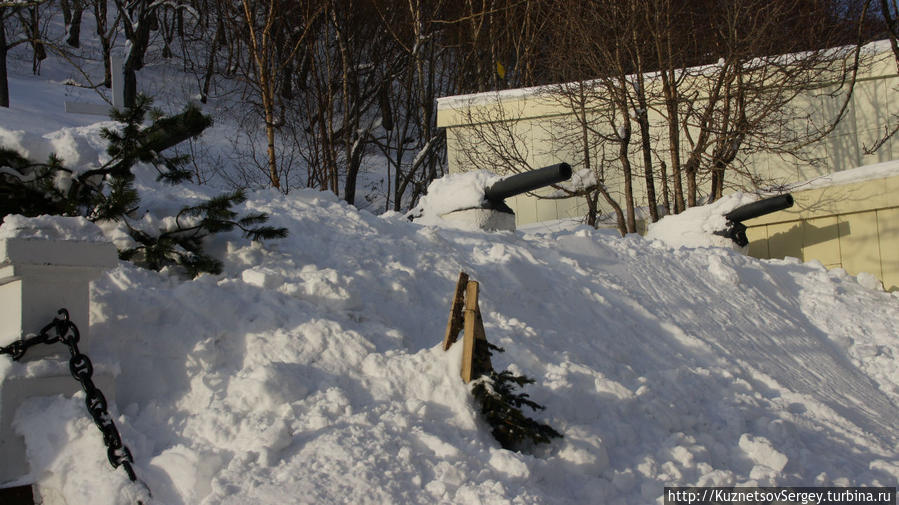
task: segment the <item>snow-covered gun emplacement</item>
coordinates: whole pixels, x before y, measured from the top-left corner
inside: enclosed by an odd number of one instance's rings
[[[743,223],[743,221],[755,218],[792,207],[795,202],[791,194],[785,194],[756,201],[736,208],[724,215],[727,221],[727,227],[723,230],[716,233],[717,234],[729,238],[741,247],[747,246],[749,242],[746,235],[747,228]]]
[[[559,163],[535,170],[502,178],[484,170],[452,174],[436,180],[428,187],[428,193],[423,197],[416,208],[408,215],[409,219],[424,224],[448,224],[468,229],[497,230],[515,230],[515,215],[504,199],[567,180],[572,176],[571,166],[566,163]]]

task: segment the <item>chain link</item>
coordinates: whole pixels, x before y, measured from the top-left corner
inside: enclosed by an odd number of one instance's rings
[[[15,362],[22,358],[27,350],[32,347],[39,344],[52,344],[60,341],[60,335],[50,335],[49,330],[57,325],[58,316],[54,321],[45,326],[38,335],[27,336],[20,340],[15,341],[7,346],[0,346],[0,354],[9,354]],[[65,319],[68,320],[68,312],[64,309],[60,309],[59,314],[65,313]]]
[[[131,482],[139,482],[133,468],[133,458],[131,452],[123,443],[120,435],[108,410],[108,404],[105,397],[92,381],[93,365],[88,356],[80,352],[77,345],[80,339],[80,333],[76,325],[70,321],[68,311],[64,308],[59,310],[56,318],[42,329],[39,335],[24,338],[6,346],[0,346],[0,354],[9,354],[13,360],[17,361],[22,358],[28,349],[39,344],[52,344],[61,342],[67,346],[70,352],[69,369],[71,374],[80,384],[85,394],[85,404],[91,417],[101,432],[107,449],[107,457],[113,468],[123,467]]]

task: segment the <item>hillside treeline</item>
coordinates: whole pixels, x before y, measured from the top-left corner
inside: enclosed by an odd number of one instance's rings
[[[717,62],[723,58],[775,55],[864,42],[890,33],[892,0],[599,0],[151,0],[36,0],[2,3],[3,30],[0,34],[1,103],[8,105],[10,98],[5,85],[6,52],[17,46],[30,48],[35,73],[48,55],[57,54],[78,65],[86,47],[96,48],[91,57],[106,64],[101,84],[110,86],[109,56],[115,51],[124,51],[125,101],[132,104],[140,88],[139,71],[150,61],[170,61],[193,77],[196,94],[205,102],[231,98],[231,116],[239,119],[244,138],[233,141],[244,157],[239,173],[224,174],[235,187],[273,186],[285,192],[302,186],[332,191],[351,203],[359,203],[366,160],[378,156],[378,170],[387,171],[378,202],[385,209],[404,210],[420,196],[429,182],[445,172],[444,133],[436,127],[436,100],[439,96],[659,71]],[[670,211],[677,212],[696,201],[671,189]],[[682,167],[673,166],[665,176],[669,183]]]

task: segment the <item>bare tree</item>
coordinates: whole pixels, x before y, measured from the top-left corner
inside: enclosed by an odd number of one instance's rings
[[[109,13],[107,0],[92,0],[93,11],[95,20],[96,33],[99,39],[102,53],[102,59],[104,67],[104,75],[103,84],[108,88],[112,86],[111,63],[111,54],[112,42],[122,18],[118,13],[111,24],[108,19]]]
[[[804,164],[813,164],[821,161],[802,148],[821,139],[833,129],[846,110],[858,68],[858,50],[851,32],[855,20],[838,17],[835,3],[810,0],[793,0],[772,5],[759,1],[733,2],[708,15],[715,36],[709,41],[697,40],[697,48],[705,47],[717,56],[717,63],[695,67],[693,74],[704,78],[691,78],[692,89],[684,85],[681,96],[701,96],[707,99],[703,107],[694,99],[681,113],[681,132],[690,149],[684,167],[688,178],[688,205],[696,205],[699,195],[697,178],[706,175],[709,185],[707,195],[713,200],[721,197],[727,183],[738,189],[752,189],[772,182],[745,162],[751,154],[762,153]],[[822,118],[802,100],[803,96],[834,95],[842,90],[848,91],[836,119]],[[833,82],[839,83],[836,93],[831,86]]]
[[[83,0],[71,0],[71,5],[68,0],[60,0],[60,6],[63,11],[67,34],[66,43],[73,48],[80,48],[80,38],[82,18],[85,5]]]
[[[836,121],[824,120],[799,97],[830,96],[851,88],[858,64],[854,17],[848,16],[837,2],[819,0],[700,2],[681,0],[597,0],[587,3],[573,1],[555,2],[552,36],[551,50],[542,55],[555,80],[569,84],[547,86],[537,97],[565,114],[564,119],[543,121],[554,149],[566,148],[578,166],[592,173],[594,184],[580,188],[588,204],[587,222],[595,222],[593,203],[601,196],[615,213],[621,232],[635,232],[638,193],[650,220],[657,220],[659,204],[656,181],[661,180],[663,208],[673,213],[698,204],[702,198],[718,199],[728,187],[749,189],[767,184],[766,176],[745,162],[756,152],[812,164],[816,159],[802,148],[833,130]],[[471,117],[468,125],[471,149],[489,152],[509,168],[528,159],[502,143],[515,142],[514,130],[524,122],[493,112],[491,118]],[[837,119],[842,118],[849,100],[846,96]],[[514,125],[508,128],[497,126],[504,121]],[[491,164],[481,158],[482,168]]]
[[[0,56],[0,106],[9,108],[10,100],[8,81],[7,56],[10,49],[25,43],[31,43],[33,50],[33,71],[37,72],[39,62],[47,57],[43,44],[43,39],[39,25],[37,9],[48,1],[46,0],[35,0],[23,2],[0,2]]]
[[[376,143],[388,162],[388,191],[385,208],[400,211],[406,201],[411,205],[424,191],[428,183],[443,173],[442,149],[445,139],[444,132],[436,127],[436,97],[453,93],[454,85],[453,52],[445,45],[445,38],[451,23],[447,22],[448,11],[455,6],[443,0],[409,0],[399,9],[394,2],[375,3],[383,27],[392,37],[396,50],[396,67],[391,76],[387,76],[379,92],[378,106],[383,122],[384,136]]]
[[[899,3],[895,0],[865,0],[864,5],[865,9],[877,10],[883,25],[883,30],[890,45],[897,69],[899,71]],[[872,154],[882,147],[891,138],[899,131],[899,115],[894,114],[889,122],[893,124],[885,126],[883,133],[872,145],[865,146],[864,150],[865,154]]]
[[[268,174],[272,187],[281,188],[275,144],[276,140],[276,130],[280,124],[278,116],[279,108],[276,92],[276,88],[279,77],[300,48],[316,19],[323,11],[322,7],[315,7],[310,3],[292,3],[291,16],[285,16],[286,4],[277,0],[269,0],[263,3],[241,0],[241,9],[244,23],[244,34],[253,64],[253,73],[249,75],[253,87],[261,103],[267,142]],[[289,37],[279,38],[275,35],[289,33]],[[290,18],[291,27],[282,25]]]

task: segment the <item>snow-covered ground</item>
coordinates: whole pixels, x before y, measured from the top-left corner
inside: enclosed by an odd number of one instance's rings
[[[207,247],[225,262],[224,273],[186,280],[170,272],[150,272],[124,262],[92,284],[91,357],[96,365],[119,370],[111,409],[124,440],[135,455],[135,471],[152,492],[151,504],[624,504],[661,503],[663,486],[712,485],[896,485],[899,480],[899,328],[899,299],[843,272],[792,260],[760,261],[723,247],[690,247],[582,227],[531,226],[526,231],[490,233],[411,223],[401,214],[376,215],[355,209],[325,192],[252,192],[241,210],[268,212],[272,225],[287,227],[290,237],[255,245],[234,234],[218,236]],[[547,409],[533,415],[565,436],[524,454],[504,450],[493,440],[459,374],[460,345],[444,353],[440,347],[459,270],[481,282],[481,307],[488,340],[507,349],[493,363],[537,380],[525,390]],[[28,444],[32,481],[71,504],[127,503],[143,491],[106,462],[106,449],[79,396],[34,398],[18,409],[16,426]],[[53,86],[26,77],[13,81],[13,108],[0,112],[3,141],[73,153],[81,164],[101,158],[95,128],[78,127],[97,119],[64,115],[52,94]],[[160,215],[187,200],[220,192],[207,186],[161,187],[148,171],[137,178],[145,209]],[[709,214],[665,224],[669,230],[707,224]],[[1,236],[16,235],[25,221],[14,217],[0,228]],[[94,231],[80,224],[72,238]]]

